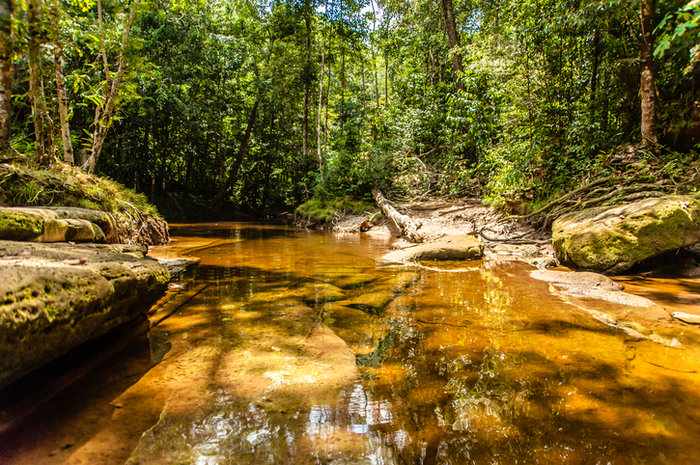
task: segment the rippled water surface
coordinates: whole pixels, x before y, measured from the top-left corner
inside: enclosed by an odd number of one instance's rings
[[[172,245],[153,251],[158,256],[192,255],[201,259],[200,267],[184,279],[189,286],[162,308],[174,308],[176,299],[191,299],[151,331],[148,343],[134,343],[39,409],[18,428],[0,437],[0,463],[15,464],[339,464],[700,464],[700,330],[675,323],[648,321],[646,328],[681,342],[679,349],[632,338],[593,319],[581,306],[608,311],[630,311],[581,300],[575,305],[551,294],[546,283],[530,280],[527,265],[469,263],[470,273],[375,267],[374,258],[386,251],[387,243],[363,237],[300,232],[280,227],[245,224],[176,226]],[[674,309],[698,312],[700,285],[697,280],[648,280],[629,278],[627,287]]]

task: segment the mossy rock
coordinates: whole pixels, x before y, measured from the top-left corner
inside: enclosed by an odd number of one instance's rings
[[[28,214],[24,212],[9,208],[0,208],[0,238],[8,240],[20,240],[18,241],[32,240],[39,237],[43,232],[44,219],[38,215]]]
[[[694,197],[673,195],[658,198],[646,199],[620,206],[593,208],[562,216],[555,221],[552,227],[552,242],[558,258],[562,263],[581,269],[597,271],[614,274],[623,272],[638,264],[656,256],[700,242],[700,200]]]
[[[107,238],[100,224],[104,226],[109,231],[113,231],[111,216],[103,212],[77,208],[44,208],[22,207],[0,207],[0,239],[7,240],[21,240],[41,242],[93,242],[98,243],[105,242]]]
[[[380,280],[366,292],[362,293],[340,303],[350,308],[358,309],[374,315],[378,315],[382,314],[393,300],[399,295],[403,294],[411,287],[416,284],[420,277],[419,273],[411,272],[401,272],[397,274]]]
[[[0,205],[21,207],[25,210],[40,211],[39,214],[55,220],[85,220],[98,226],[105,237],[105,242],[153,245],[166,243],[170,240],[167,223],[160,216],[154,206],[149,203],[146,197],[106,178],[87,173],[80,169],[56,161],[50,168],[33,165],[29,163],[0,163]],[[1,233],[12,229],[3,225],[0,219],[0,239],[21,240],[36,240],[23,226],[20,234]],[[70,231],[70,226],[60,222],[56,226]],[[81,237],[90,230],[83,229],[76,237]]]
[[[0,387],[62,355],[79,345],[125,323],[142,316],[165,291],[170,277],[166,268],[133,249],[127,250],[119,246],[99,245],[43,244],[39,243],[0,241]]]
[[[391,288],[384,288],[386,289],[377,290],[359,295],[345,302],[343,302],[347,307],[362,310],[371,314],[381,314],[392,301],[395,295]]]
[[[343,300],[346,296],[343,290],[331,284],[315,282],[311,282],[303,285],[303,286],[296,290],[295,295],[301,298],[305,303],[316,304]]]
[[[344,289],[354,289],[362,287],[370,284],[377,280],[379,276],[368,274],[357,273],[338,277],[333,280],[333,284],[338,287]]]

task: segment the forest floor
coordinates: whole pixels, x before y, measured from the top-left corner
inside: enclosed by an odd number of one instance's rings
[[[490,262],[522,261],[539,268],[557,265],[549,232],[542,231],[507,216],[484,204],[480,200],[473,198],[466,199],[435,199],[394,204],[399,210],[421,224],[420,231],[425,236],[425,242],[433,242],[449,236],[473,235],[478,237],[484,245],[484,258]],[[358,233],[368,217],[361,215],[346,215],[334,224],[333,231],[340,233]],[[365,233],[372,237],[384,237],[389,238],[391,234],[387,225],[382,222],[373,226]],[[412,246],[409,242],[397,239],[392,246],[397,249]]]

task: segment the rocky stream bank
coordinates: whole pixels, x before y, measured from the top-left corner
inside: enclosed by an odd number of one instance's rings
[[[647,277],[670,276],[678,278],[691,278],[700,274],[700,253],[696,247],[700,240],[700,199],[693,196],[670,195],[644,199],[618,206],[591,208],[558,217],[550,230],[536,228],[514,217],[502,214],[475,199],[459,201],[430,201],[396,204],[396,209],[403,218],[411,218],[413,231],[420,231],[420,241],[397,236],[390,220],[369,220],[367,216],[345,216],[332,227],[339,234],[363,233],[375,237],[396,237],[391,250],[377,261],[380,265],[417,267],[439,272],[472,272],[476,267],[467,265],[449,266],[444,261],[484,260],[486,267],[513,261],[526,263],[534,267],[530,278],[549,283],[551,292],[566,300],[574,299],[577,306],[605,324],[621,329],[633,337],[648,338],[672,347],[678,342],[672,338],[661,338],[645,327],[648,322],[669,322],[673,319],[679,324],[698,324],[700,320],[700,295],[692,294],[698,303],[697,312],[675,312],[656,303],[651,299],[625,291],[624,278],[615,280],[607,276],[625,273]],[[593,300],[608,305],[602,310],[587,305]]]
[[[171,277],[168,267],[146,256],[149,244],[162,244],[169,240],[167,222],[157,217],[139,212],[126,226],[120,217],[104,211],[73,207],[0,207],[0,387],[5,386],[31,371],[120,326],[143,317],[145,313],[164,293]]]

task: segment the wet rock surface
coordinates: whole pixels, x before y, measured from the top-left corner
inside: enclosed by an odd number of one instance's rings
[[[394,264],[405,264],[422,260],[451,261],[456,261],[472,259],[478,259],[482,257],[484,248],[482,243],[475,236],[469,235],[462,235],[445,237],[433,242],[429,242],[392,251],[386,254],[380,259],[380,263],[385,265]]]
[[[0,241],[0,387],[63,354],[75,347],[143,314],[164,292],[170,277],[167,269],[154,260],[145,258],[145,250],[140,247],[128,246],[52,244]]]
[[[651,309],[657,306],[654,302],[644,297],[624,292],[622,286],[606,276],[597,273],[587,272],[543,270],[533,270],[530,275],[532,278],[550,283],[561,293],[573,297],[601,300],[615,304],[638,308]],[[662,311],[649,311],[647,317],[651,315],[660,319],[668,319],[668,313]]]
[[[593,208],[560,217],[552,225],[552,242],[558,258],[562,263],[569,264],[577,268],[612,273],[619,273],[627,270],[639,263],[667,252],[700,243],[700,200],[690,196],[666,196],[658,198],[646,199],[620,206]]]

